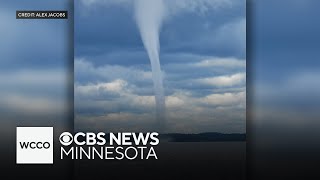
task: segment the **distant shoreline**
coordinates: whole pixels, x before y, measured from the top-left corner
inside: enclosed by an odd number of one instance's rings
[[[211,132],[205,132],[207,133],[189,134],[175,133],[161,134],[159,135],[160,139],[169,142],[241,142],[246,141],[246,134],[237,133],[227,134]]]

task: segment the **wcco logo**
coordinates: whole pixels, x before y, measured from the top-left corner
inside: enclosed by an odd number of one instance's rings
[[[17,164],[53,164],[53,127],[17,127],[16,131],[17,129],[16,160]]]
[[[23,149],[27,149],[29,148],[34,149],[38,148],[36,149],[43,149],[41,148],[48,149],[49,149],[51,145],[50,144],[49,142],[20,142],[20,147]]]

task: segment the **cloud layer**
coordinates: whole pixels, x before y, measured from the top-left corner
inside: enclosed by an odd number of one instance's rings
[[[94,67],[88,60],[80,59],[75,61],[76,76],[81,77],[85,76],[89,79],[96,79],[94,80],[79,81],[75,84],[76,114],[77,114],[76,121],[79,127],[86,125],[90,129],[105,129],[114,131],[123,129],[132,130],[152,130],[155,119],[155,105],[152,87],[151,72],[147,69],[139,69],[134,67],[116,66],[105,65],[105,66]],[[165,81],[167,85],[166,99],[167,109],[168,131],[173,132],[196,132],[209,131],[240,132],[244,131],[245,118],[244,114],[246,97],[245,92],[245,74],[243,71],[243,60],[235,60],[234,58],[218,59],[215,63],[214,58],[210,60],[210,70],[218,69],[221,67],[240,70],[241,72],[230,75],[196,78],[181,75],[179,70],[172,72],[166,72]],[[203,65],[201,62],[209,62],[204,60],[199,63],[189,64],[186,68],[201,70]],[[236,124],[230,127],[225,124]],[[225,65],[221,65],[221,61],[226,62]]]

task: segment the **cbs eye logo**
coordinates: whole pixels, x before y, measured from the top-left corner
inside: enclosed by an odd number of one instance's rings
[[[72,144],[73,140],[73,137],[71,133],[67,132],[63,132],[60,136],[59,139],[61,144],[65,146],[70,146],[68,145]]]

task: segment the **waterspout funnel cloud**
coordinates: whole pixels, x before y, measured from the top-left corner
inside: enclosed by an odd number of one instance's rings
[[[160,30],[165,14],[166,9],[163,0],[135,0],[135,17],[140,33],[144,46],[148,54],[151,64],[153,80],[155,96],[156,108],[156,117],[158,125],[158,130],[163,132],[165,123],[165,98],[164,93],[162,73],[161,71],[159,54],[160,50],[159,39],[159,34]]]

